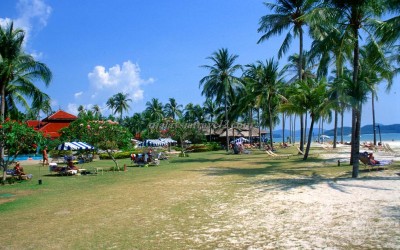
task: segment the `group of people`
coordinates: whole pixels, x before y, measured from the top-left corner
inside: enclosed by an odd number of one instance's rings
[[[151,147],[147,153],[138,154],[132,153],[131,156],[131,162],[134,163],[140,164],[141,163],[148,163],[152,162],[152,150]]]

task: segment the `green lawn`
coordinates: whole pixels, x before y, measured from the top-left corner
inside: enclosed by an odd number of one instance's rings
[[[311,185],[325,179],[346,178],[350,176],[351,167],[347,165],[337,166],[337,162],[312,158],[308,161],[303,161],[301,157],[295,155],[287,159],[272,159],[262,152],[256,151],[247,155],[233,155],[220,152],[194,153],[185,158],[173,157],[160,163],[158,167],[132,167],[129,159],[118,161],[121,166],[127,163],[127,172],[106,172],[95,175],[79,176],[60,176],[48,174],[47,168],[41,167],[39,176],[39,165],[24,166],[25,172],[32,173],[35,177],[30,181],[25,181],[0,187],[0,207],[2,226],[0,230],[3,241],[1,248],[10,249],[170,249],[217,249],[221,243],[207,235],[196,233],[207,227],[212,228],[213,224],[224,221],[224,213],[219,213],[219,208],[229,207],[236,193],[251,185],[263,185],[257,182],[260,176],[267,177],[275,185],[288,185],[292,186]],[[112,167],[114,162],[102,160],[82,165],[87,169],[92,170],[96,167]],[[307,181],[287,181],[301,177],[307,177]],[[291,149],[284,149],[282,153],[296,153]],[[38,178],[42,179],[42,185],[38,184]],[[210,231],[211,236],[219,233]]]

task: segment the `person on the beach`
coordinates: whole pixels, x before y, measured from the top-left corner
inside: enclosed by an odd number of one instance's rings
[[[380,162],[379,161],[374,159],[373,153],[369,153],[368,156],[369,160],[372,165],[380,164]]]
[[[23,167],[20,166],[20,162],[17,162],[15,168],[14,166],[14,171],[15,175],[19,176],[21,178],[22,175],[25,175],[23,168]]]
[[[74,165],[72,160],[70,160],[67,162],[67,166],[68,170],[78,170],[79,168],[75,166]]]
[[[49,163],[48,160],[47,147],[47,145],[43,150],[43,166],[46,165],[50,164]]]

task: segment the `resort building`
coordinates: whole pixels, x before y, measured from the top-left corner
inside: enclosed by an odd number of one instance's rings
[[[70,123],[78,119],[78,117],[61,110],[58,110],[58,111],[40,121],[38,120],[31,120],[27,121],[27,125],[34,128],[35,130],[43,132],[44,136],[53,139],[59,138],[60,136],[59,131],[63,128],[68,127]]]

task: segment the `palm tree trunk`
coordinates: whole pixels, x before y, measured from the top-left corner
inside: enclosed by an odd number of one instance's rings
[[[376,137],[376,131],[375,116],[375,110],[374,105],[375,107],[374,103],[375,95],[374,91],[372,91],[372,98],[371,96],[372,102],[372,115],[373,125],[372,123],[373,127],[373,134],[374,136],[373,137],[375,147],[377,145],[376,140],[377,142]]]
[[[283,112],[282,113],[282,146],[285,142],[285,116]]]
[[[338,118],[338,112],[336,109],[334,112],[334,133],[333,144],[333,148],[336,148],[337,140],[337,134]]]
[[[341,133],[340,131],[341,135],[341,144],[344,144],[344,111],[341,111]]]
[[[303,57],[303,31],[301,26],[300,25],[299,32],[299,56],[298,75],[298,79],[301,80],[303,79],[303,73],[302,75],[303,67],[302,63]],[[304,129],[305,131],[304,122],[304,114],[301,114],[300,117],[300,125],[301,129],[300,138],[300,150],[304,151],[304,144],[305,136]]]
[[[360,138],[361,118],[361,104],[359,108],[360,109],[355,109],[354,113],[355,123],[355,136],[353,144],[352,142],[352,147],[354,147],[354,151],[352,153],[352,157],[351,157],[353,160],[352,166],[353,164],[352,178],[357,178],[359,173],[359,156]]]
[[[304,152],[304,114],[301,114],[300,117],[300,150]]]
[[[257,113],[258,119],[258,128],[259,144],[259,149],[261,149],[261,130],[260,115],[260,108],[258,108],[258,115]]]
[[[352,130],[353,131],[352,140],[351,157],[350,161],[353,166],[352,177],[357,179],[359,168],[359,153],[360,127],[361,121],[359,120],[361,117],[361,101],[359,102],[356,108],[353,108],[353,120],[352,125],[355,126]],[[359,50],[358,29],[358,25],[353,25],[353,29],[355,40],[353,54],[354,54],[353,63],[353,83],[356,87],[358,86],[359,64]],[[354,9],[352,9],[352,19],[357,20],[356,13],[358,12]]]
[[[0,113],[1,111],[0,118],[0,124],[4,124],[3,123],[5,119],[5,85],[2,84],[1,87],[1,108]],[[3,170],[3,183],[5,183],[6,179],[6,173],[7,167],[2,159],[4,159],[4,146],[3,142],[0,142],[0,163]],[[3,126],[1,126],[1,130],[0,133],[4,134]]]
[[[311,121],[310,128],[308,136],[307,144],[305,152],[303,158],[303,160],[307,160],[309,153],[310,148],[312,139],[312,132],[311,132],[313,129],[314,123],[314,119],[312,115],[311,117]]]
[[[227,94],[225,91],[225,104],[224,102],[225,108],[225,121],[226,125],[225,123],[226,131],[226,150],[228,153],[229,149],[229,139],[228,132],[229,126],[228,117],[227,100]]]
[[[253,116],[252,118],[253,114],[253,110],[254,109],[250,108],[250,112],[248,113],[250,113],[249,122],[249,142],[251,147],[252,143],[252,124],[253,122],[252,120]]]

